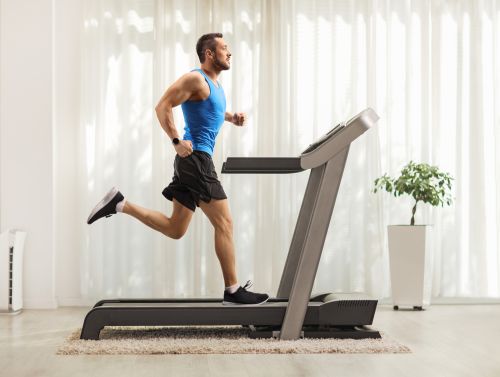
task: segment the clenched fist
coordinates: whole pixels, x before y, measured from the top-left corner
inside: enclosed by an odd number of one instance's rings
[[[174,147],[177,153],[180,157],[186,157],[193,153],[192,142],[189,140],[180,140],[178,144],[174,145]]]
[[[232,118],[231,121],[234,124],[238,126],[243,126],[246,119],[246,114],[241,112],[239,113],[234,113]]]

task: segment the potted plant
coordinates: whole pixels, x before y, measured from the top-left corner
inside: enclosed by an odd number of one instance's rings
[[[385,174],[374,181],[374,193],[380,190],[384,190],[398,197],[402,195],[410,195],[414,201],[410,225],[388,225],[388,237],[393,309],[398,310],[400,306],[409,306],[416,310],[421,310],[430,303],[432,266],[431,261],[430,235],[431,225],[415,225],[415,215],[419,202],[425,203],[435,206],[451,205],[452,201],[451,194],[451,182],[453,178],[447,173],[442,172],[435,166],[424,163],[417,164],[411,161],[401,170],[400,177],[392,178]]]

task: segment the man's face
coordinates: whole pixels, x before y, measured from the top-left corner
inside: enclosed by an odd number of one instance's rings
[[[216,46],[214,56],[213,54],[214,60],[214,66],[221,70],[230,70],[230,60],[231,54],[227,45],[223,38],[216,38]]]

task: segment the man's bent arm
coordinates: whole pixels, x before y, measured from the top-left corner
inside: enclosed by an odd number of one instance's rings
[[[189,73],[184,75],[169,87],[165,94],[163,95],[155,109],[160,125],[170,138],[171,139],[180,138],[174,123],[173,113],[172,109],[177,106],[188,100],[200,87],[199,83],[200,81],[198,77],[192,73]]]
[[[225,114],[225,121],[233,122],[232,121],[233,117],[233,113],[227,112]]]

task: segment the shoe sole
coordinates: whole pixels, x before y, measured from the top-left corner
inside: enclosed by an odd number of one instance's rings
[[[261,305],[265,303],[270,299],[268,297],[266,300],[256,304],[251,304],[237,303],[233,302],[225,301],[222,302],[222,305],[235,306],[257,306]]]
[[[113,187],[104,197],[94,208],[89,216],[87,220],[87,223],[89,223],[90,219],[101,209],[109,203],[119,191],[116,187]]]

